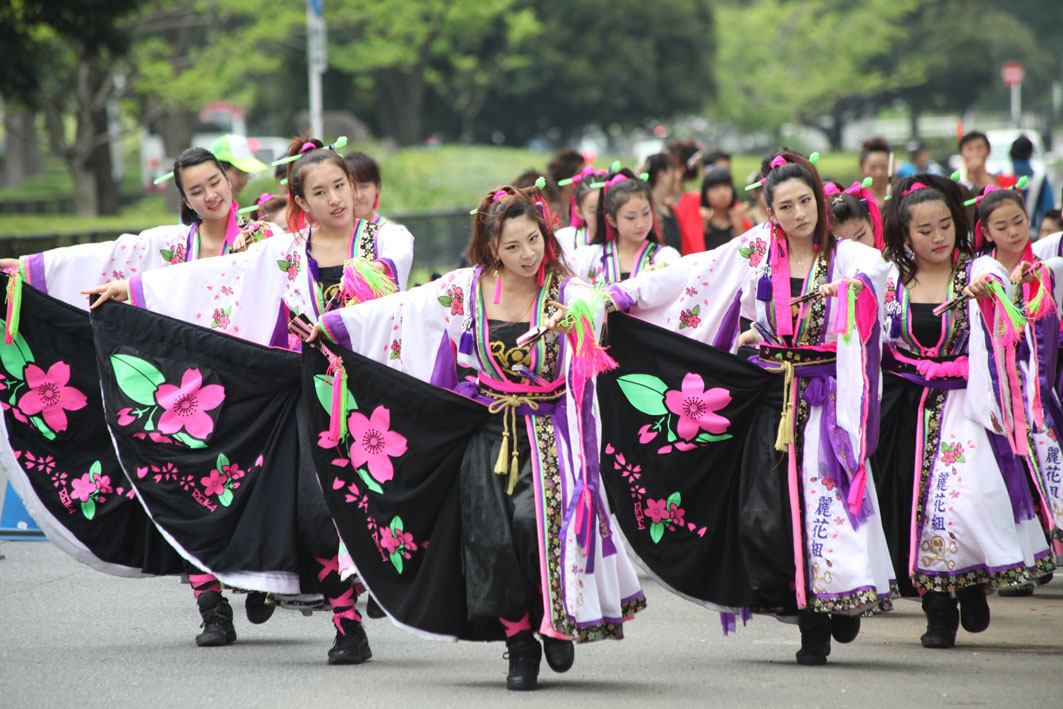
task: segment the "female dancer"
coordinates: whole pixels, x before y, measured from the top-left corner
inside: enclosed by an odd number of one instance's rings
[[[591,186],[598,180],[604,180],[608,173],[604,170],[596,170],[588,164],[579,174],[565,180],[575,185],[571,202],[569,226],[557,230],[555,234],[566,256],[570,257],[578,249],[591,243],[595,237],[600,194],[600,190]]]
[[[228,177],[213,154],[202,148],[191,148],[181,153],[173,165],[173,176],[181,197],[181,224],[156,227],[135,235],[127,234],[114,241],[75,245],[13,259],[0,259],[0,269],[18,268],[25,283],[77,307],[88,308],[88,303],[82,291],[97,284],[123,280],[135,274],[161,267],[229,253],[242,229],[260,228],[265,233],[273,234],[272,226],[239,218]]]
[[[237,207],[230,182],[214,154],[200,148],[189,148],[173,163],[173,180],[182,197],[181,216],[187,225],[159,226],[138,235],[125,235],[112,242],[86,244],[21,257],[16,263],[22,280],[37,289],[78,307],[87,307],[84,289],[97,284],[120,280],[127,275],[228,253],[250,233],[265,238],[281,230],[270,223],[237,218]],[[196,642],[201,645],[216,645],[235,640],[231,609],[218,593],[202,597],[203,592],[221,590],[213,576],[189,573],[191,584],[199,599],[205,625]],[[143,515],[138,503],[116,494],[93,515],[98,524],[115,523],[114,537],[121,537],[123,529],[133,529],[137,535],[143,535],[150,522],[122,527],[123,515],[116,512],[115,507],[129,506],[139,519]],[[34,506],[42,523],[66,549],[63,540],[67,538],[42,503]],[[73,542],[73,555],[99,568],[110,569],[110,564],[98,564],[84,544]],[[268,615],[255,614],[256,603],[260,606],[261,596],[249,595],[249,617],[263,623]],[[18,488],[24,497],[34,494],[32,486],[14,470],[12,477],[28,484]],[[227,613],[227,620],[219,626],[217,620]]]
[[[477,208],[468,258],[476,267],[451,272],[435,282],[394,296],[325,314],[319,328],[342,346],[437,385],[453,389],[457,383],[455,364],[478,371],[476,382],[463,382],[456,390],[490,406],[493,416],[468,444],[458,475],[461,521],[458,529],[434,529],[430,536],[433,550],[461,546],[460,599],[448,601],[427,591],[441,582],[416,576],[406,592],[377,596],[379,603],[404,627],[439,635],[428,622],[440,618],[459,639],[506,639],[509,655],[508,690],[535,690],[543,649],[532,633],[540,633],[549,666],[561,673],[573,664],[572,640],[584,642],[623,635],[622,623],[645,605],[634,571],[612,531],[608,503],[597,484],[597,414],[585,357],[595,337],[588,319],[578,336],[563,337],[553,330],[532,345],[517,342],[530,326],[556,327],[567,306],[593,320],[600,319],[577,302],[593,294],[582,282],[571,277],[537,198],[510,186],[488,192]],[[377,548],[359,558],[365,546],[346,540],[365,584],[373,591],[372,568],[381,566]],[[406,509],[428,509],[442,501],[404,498]],[[417,613],[405,616],[402,609],[413,607]]]
[[[977,200],[978,207],[975,240],[977,247],[983,248],[1005,268],[1015,286],[1014,304],[1029,318],[1022,340],[1018,345],[1017,360],[1026,363],[1023,369],[1029,438],[1029,454],[1027,458],[1040,519],[1058,551],[1063,540],[1063,486],[1060,478],[1061,452],[1059,442],[1063,433],[1063,416],[1053,382],[1058,360],[1059,336],[1058,308],[1063,294],[1063,259],[1054,256],[1041,263],[1034,255],[1030,239],[1030,223],[1021,194],[1009,189],[998,189],[991,186]],[[1000,596],[1024,596],[1033,593],[1033,584],[999,590]]]
[[[307,230],[266,240],[241,254],[169,270],[175,273],[152,272],[89,290],[101,294],[101,299],[129,300],[140,307],[267,345],[289,347],[287,327],[291,316],[304,314],[313,319],[351,299],[365,299],[378,293],[404,287],[412,260],[412,236],[402,227],[390,224],[378,225],[355,217],[353,180],[345,160],[317,140],[296,139],[290,149],[288,223],[293,226],[306,216]],[[342,588],[337,572],[326,574],[321,587],[333,606],[338,638],[328,657],[330,664],[359,663],[371,656],[352,597]],[[232,642],[231,611],[215,623],[218,643]],[[316,553],[334,568],[338,539],[331,551]],[[203,577],[227,579],[221,570]],[[270,582],[268,573],[262,575],[263,588]],[[212,581],[208,591],[218,592]]]
[[[786,499],[776,501],[784,508],[771,511],[771,519],[789,522],[778,538],[736,541],[740,547],[759,543],[761,549],[788,548],[794,553],[761,562],[767,570],[753,595],[757,609],[791,617],[796,614],[803,641],[796,660],[801,664],[825,664],[832,636],[840,642],[851,642],[859,631],[859,615],[891,610],[893,590],[888,554],[877,511],[875,488],[866,458],[877,433],[878,337],[878,298],[883,289],[885,266],[878,252],[850,241],[837,241],[828,230],[822,184],[812,163],[787,151],[772,160],[763,187],[773,221],[768,238],[753,232],[712,251],[685,257],[676,265],[612,286],[618,304],[641,318],[717,347],[735,350],[739,312],[753,320],[760,343],[755,363],[782,376],[782,404],[760,416],[755,451],[767,455],[763,463],[787,481]],[[666,565],[643,556],[643,560],[668,583]]]
[[[355,151],[346,155],[345,159],[350,169],[354,182],[356,195],[355,202],[355,217],[377,223],[388,221],[376,213],[380,205],[380,198],[382,182],[379,164],[369,155],[360,151]]]
[[[899,578],[910,577],[907,593],[920,592],[928,630],[920,639],[925,648],[952,648],[960,621],[968,632],[985,631],[990,621],[985,589],[1027,583],[1053,569],[1041,525],[1032,517],[1029,487],[1016,453],[1024,454],[1022,391],[1015,377],[1015,343],[1021,334],[1021,319],[1010,307],[1010,284],[1004,268],[990,257],[970,259],[965,215],[957,185],[944,178],[920,174],[900,182],[886,214],[885,239],[891,262],[886,290],[885,327],[888,346],[883,368],[891,375],[883,407],[885,425],[876,457],[888,537]],[[963,294],[973,300],[936,316],[934,308]]]
[[[849,239],[882,251],[884,247],[881,213],[869,189],[871,178],[866,178],[863,183],[855,182],[846,190],[840,190],[832,183],[825,185],[824,190],[828,200],[828,215],[832,233],[838,238]]]
[[[613,283],[635,275],[643,270],[664,267],[680,258],[679,252],[671,247],[662,245],[657,232],[652,193],[648,184],[625,168],[605,182],[601,189],[601,208],[598,213],[595,235],[590,245],[580,248],[571,257],[575,274],[591,283]]]

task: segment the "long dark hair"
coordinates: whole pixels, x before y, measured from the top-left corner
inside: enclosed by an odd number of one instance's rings
[[[795,179],[800,180],[812,190],[817,207],[817,224],[815,230],[815,239],[827,253],[834,251],[836,241],[830,229],[826,211],[826,202],[822,181],[814,165],[802,156],[792,152],[783,152],[777,157],[782,157],[787,162],[769,169],[763,183],[764,197],[769,209],[773,209],[775,190],[782,183]]]
[[[940,200],[946,205],[953,219],[955,233],[954,258],[961,254],[972,254],[968,236],[970,229],[964,205],[964,193],[961,187],[946,177],[927,174],[919,174],[903,179],[895,186],[892,198],[886,204],[884,219],[884,239],[886,247],[886,257],[897,265],[902,283],[907,284],[916,276],[917,268],[913,254],[906,244],[911,220],[911,210],[914,206]],[[913,190],[917,183],[925,186]]]
[[[296,197],[305,200],[305,188],[303,174],[308,167],[324,163],[333,163],[345,174],[353,192],[357,188],[348,162],[333,149],[324,149],[322,141],[307,135],[293,138],[289,145],[288,157],[299,155],[298,159],[289,163],[287,175],[290,198],[287,209],[287,225],[290,232],[296,232],[304,211],[297,203]]]
[[[657,217],[652,192],[648,184],[639,178],[629,168],[622,168],[619,172],[610,175],[605,179],[606,183],[618,176],[622,175],[627,178],[610,186],[602,187],[598,211],[596,217],[596,229],[592,244],[602,244],[606,242],[610,233],[610,228],[606,219],[607,215],[615,220],[618,211],[634,196],[641,195],[646,199],[650,207],[653,220],[653,225],[646,239],[654,243],[660,243],[657,225]]]
[[[200,217],[188,204],[181,177],[181,173],[184,169],[208,162],[212,162],[228,182],[227,174],[221,164],[213,153],[201,147],[192,147],[182,152],[173,163],[174,182],[182,198],[180,209],[180,217],[183,224],[190,224],[200,221]]]
[[[1010,189],[997,189],[984,193],[977,206],[977,219],[974,229],[973,240],[976,249],[981,252],[991,251],[993,244],[989,241],[987,223],[989,218],[995,210],[1009,201],[1019,207],[1023,214],[1027,214],[1024,200],[1020,194]]]
[[[559,275],[572,275],[563,254],[563,250],[538,203],[539,199],[536,188],[518,188],[510,186],[501,186],[489,192],[482,198],[473,216],[473,225],[471,239],[465,254],[468,262],[475,266],[490,266],[497,263],[498,242],[504,223],[514,218],[527,217],[536,223],[544,240],[544,264],[549,271]]]

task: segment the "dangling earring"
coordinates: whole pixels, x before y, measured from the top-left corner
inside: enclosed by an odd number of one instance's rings
[[[495,283],[492,303],[496,305],[500,303],[501,289],[501,280],[498,268],[496,264],[495,271]]]

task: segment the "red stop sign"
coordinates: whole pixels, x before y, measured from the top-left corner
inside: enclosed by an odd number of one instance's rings
[[[1008,86],[1014,86],[1021,85],[1024,79],[1024,68],[1022,64],[1016,61],[1008,61],[1003,64],[1001,71],[1001,76],[1004,83]]]

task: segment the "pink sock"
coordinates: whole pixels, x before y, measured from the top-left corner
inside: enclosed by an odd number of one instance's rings
[[[502,624],[505,632],[505,637],[509,638],[514,636],[518,633],[526,630],[530,631],[531,627],[528,614],[526,612],[523,617],[516,621],[510,621],[503,618],[499,618],[500,623]]]

